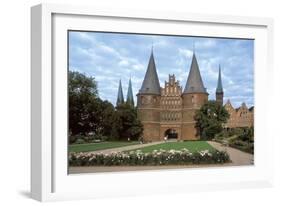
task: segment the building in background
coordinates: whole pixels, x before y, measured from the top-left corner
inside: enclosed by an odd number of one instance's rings
[[[235,109],[231,104],[230,100],[229,99],[225,105],[225,107],[228,112],[230,116],[227,123],[223,126],[226,128],[237,128],[250,127],[254,126],[254,108],[253,106],[249,108],[247,107],[245,103],[241,103],[243,104],[238,108]]]

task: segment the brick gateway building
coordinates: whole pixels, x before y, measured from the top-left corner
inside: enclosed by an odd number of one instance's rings
[[[150,57],[146,73],[140,90],[137,96],[137,102],[138,118],[142,121],[144,128],[143,137],[144,141],[159,141],[164,139],[164,137],[172,138],[176,138],[179,140],[195,140],[200,138],[197,133],[195,126],[194,116],[196,111],[206,102],[208,101],[208,94],[202,80],[198,64],[195,53],[193,55],[190,70],[184,90],[182,88],[174,75],[169,75],[169,80],[165,83],[164,88],[161,88],[158,77],[152,50]],[[216,101],[223,105],[223,90],[221,78],[221,72],[219,67],[218,82],[216,92]]]

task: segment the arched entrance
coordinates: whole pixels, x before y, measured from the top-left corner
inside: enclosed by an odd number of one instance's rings
[[[166,130],[164,135],[166,135],[164,136],[168,138],[166,139],[177,139],[178,138],[178,134],[175,129],[168,129]]]

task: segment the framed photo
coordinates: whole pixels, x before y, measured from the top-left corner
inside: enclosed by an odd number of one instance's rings
[[[31,8],[32,72],[32,110],[31,193],[33,198],[42,201],[106,197],[142,194],[191,191],[236,189],[248,187],[268,187],[272,185],[273,141],[267,110],[271,105],[272,84],[270,80],[273,76],[272,59],[272,20],[265,18],[202,15],[183,13],[166,13],[112,9],[42,4]]]

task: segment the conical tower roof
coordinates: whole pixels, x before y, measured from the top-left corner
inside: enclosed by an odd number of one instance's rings
[[[218,80],[217,84],[216,93],[223,93],[223,89],[221,75],[221,68],[219,64],[219,71]]]
[[[116,105],[123,104],[124,103],[124,99],[122,87],[121,78],[119,81],[119,85],[117,99]]]
[[[203,83],[199,69],[199,68],[195,54],[194,52],[193,54],[192,61],[188,77],[185,88],[183,93],[207,93]]]
[[[154,59],[153,51],[152,50],[150,57],[146,73],[140,90],[139,89],[139,94],[153,94],[160,95],[161,93],[160,85],[156,69],[156,67]]]
[[[127,96],[127,101],[126,102],[131,105],[134,106],[134,101],[132,87],[131,79],[130,77],[129,82]]]

